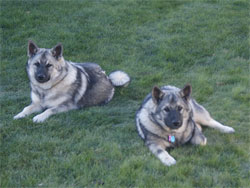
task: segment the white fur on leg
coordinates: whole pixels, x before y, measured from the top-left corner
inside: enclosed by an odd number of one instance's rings
[[[18,119],[23,118],[28,115],[33,114],[31,113],[37,112],[41,110],[41,106],[37,104],[33,104],[33,103],[23,109],[22,112],[18,113],[15,117],[14,115],[14,119]]]
[[[176,160],[170,155],[169,154],[167,151],[160,146],[155,144],[151,144],[150,146],[149,144],[149,148],[152,153],[158,158],[159,158],[162,163],[167,166],[170,166],[176,164]]]
[[[209,125],[214,128],[220,130],[220,132],[227,133],[233,133],[236,131],[231,127],[223,125],[215,120],[214,121],[213,119],[209,121]]]
[[[33,119],[33,122],[36,123],[40,123],[44,122],[47,118],[51,116],[53,113],[51,109],[47,109],[47,110],[40,114],[35,116]]]
[[[205,136],[205,138],[200,144],[201,146],[205,146],[207,143],[207,138]]]
[[[15,115],[13,119],[17,119],[24,118],[26,116],[27,116],[23,111],[21,112],[16,115]]]
[[[176,160],[170,155],[169,156],[168,152],[164,151],[162,152],[157,156],[164,165],[170,166],[176,164]]]
[[[226,126],[224,125],[222,129],[220,129],[221,132],[226,133],[234,133],[235,131],[232,127]]]

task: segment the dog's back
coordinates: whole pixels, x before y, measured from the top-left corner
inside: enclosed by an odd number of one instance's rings
[[[84,107],[89,106],[106,104],[108,102],[112,99],[114,92],[114,88],[112,84],[108,78],[105,73],[101,68],[100,66],[94,63],[78,63],[77,66],[82,66],[87,74],[87,88],[85,93],[82,97],[78,102],[77,105],[80,107]]]

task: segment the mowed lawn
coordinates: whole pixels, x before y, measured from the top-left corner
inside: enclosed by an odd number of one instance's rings
[[[249,0],[228,0],[173,1],[163,0],[86,0],[62,1],[42,0],[13,1],[1,0],[1,58],[0,77],[1,81],[0,144],[0,187],[197,187],[250,187],[250,97],[249,88],[250,84],[249,35]],[[61,41],[64,47],[64,59],[76,62],[97,62],[108,73],[118,69],[126,71],[131,76],[131,84],[126,88],[118,88],[112,101],[107,105],[72,111],[52,116],[42,124],[36,124],[32,122],[33,115],[20,120],[12,120],[14,116],[30,103],[30,93],[29,82],[25,69],[27,58],[27,43],[30,38],[41,47],[51,48]],[[203,147],[187,145],[171,151],[171,155],[177,160],[177,164],[170,167],[163,166],[159,160],[151,154],[137,134],[134,120],[136,111],[145,97],[151,90],[153,86],[174,85],[182,88],[187,82],[193,86],[193,96],[200,103],[205,106],[215,119],[235,129],[235,134],[224,134],[212,129],[204,128],[204,133],[208,140],[207,146]]]

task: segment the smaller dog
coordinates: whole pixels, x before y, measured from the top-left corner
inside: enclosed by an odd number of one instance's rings
[[[186,85],[182,90],[173,86],[165,86],[161,88],[154,87],[151,94],[147,95],[143,103],[136,114],[136,125],[138,133],[153,154],[160,159],[163,164],[169,166],[175,164],[176,160],[165,150],[167,149],[182,145],[189,142],[198,145],[206,145],[207,141],[206,137],[202,133],[201,125],[205,125],[219,130],[225,133],[233,133],[234,129],[230,127],[223,125],[212,118],[204,107],[198,104],[195,100],[191,98],[191,85]]]
[[[42,122],[53,114],[95,105],[107,104],[112,98],[114,94],[114,86],[127,86],[130,81],[129,75],[121,71],[114,71],[108,77],[100,66],[94,63],[75,63],[64,60],[62,55],[63,51],[63,47],[60,43],[51,49],[38,48],[38,46],[33,42],[29,40],[28,47],[28,56],[29,58],[26,67],[30,82],[31,90],[31,97],[32,103],[23,109],[23,111],[16,115],[14,119],[22,118],[35,112],[45,110],[44,112],[34,117],[32,122]]]

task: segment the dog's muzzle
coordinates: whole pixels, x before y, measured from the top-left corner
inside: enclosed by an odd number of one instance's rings
[[[174,121],[174,122],[166,124],[166,126],[167,126],[172,129],[177,129],[181,127],[182,126],[182,122],[180,121]]]
[[[181,127],[182,125],[182,119],[180,118],[175,118],[167,117],[166,119],[165,117],[164,123],[165,121],[165,125],[171,129],[177,129]]]
[[[49,81],[50,77],[45,75],[46,74],[36,74],[35,79],[36,77],[36,80],[40,83],[44,83],[48,81]]]

